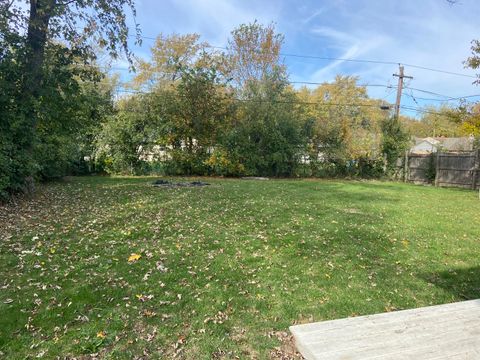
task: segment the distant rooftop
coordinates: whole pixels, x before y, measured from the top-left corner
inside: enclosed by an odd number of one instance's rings
[[[420,145],[426,143],[430,144],[433,148],[440,148],[444,150],[455,151],[468,151],[473,149],[473,137],[428,137],[424,138],[414,137],[415,144],[412,148],[412,151],[415,151],[416,149],[420,149],[424,150],[425,148]]]

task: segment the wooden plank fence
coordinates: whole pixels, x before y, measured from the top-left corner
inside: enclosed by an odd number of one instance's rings
[[[406,153],[404,159],[400,159],[397,163],[397,177],[401,176],[406,182],[425,184],[433,184],[436,186],[449,186],[476,189],[480,187],[480,150],[475,151],[455,152],[440,152],[429,154],[422,154]]]

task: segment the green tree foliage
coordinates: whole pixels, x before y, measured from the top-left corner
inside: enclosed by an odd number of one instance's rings
[[[388,115],[379,108],[383,103],[368,97],[365,87],[358,86],[356,77],[337,77],[334,83],[322,85],[313,90],[303,89],[295,90],[288,83],[285,66],[281,63],[279,55],[283,37],[276,33],[273,25],[265,26],[256,22],[236,28],[232,33],[227,54],[209,54],[204,50],[209,46],[199,40],[198,35],[160,35],[152,49],[152,61],[139,63],[140,72],[131,85],[137,89],[145,89],[146,93],[134,95],[120,102],[117,115],[109,118],[98,138],[99,154],[111,172],[138,173],[147,167],[144,154],[148,154],[150,165],[162,157],[163,172],[173,174],[197,174],[291,176],[299,173],[302,163],[333,168],[338,173],[364,176],[377,171],[382,158],[381,143],[381,120]]]
[[[229,42],[227,58],[230,66],[228,74],[231,78],[237,103],[236,110],[231,127],[222,139],[219,148],[208,162],[223,174],[237,175],[242,174],[278,176],[290,176],[294,174],[303,151],[304,140],[302,136],[302,127],[294,106],[296,98],[288,86],[285,66],[281,63],[279,55],[284,36],[277,33],[273,24],[265,26],[256,22],[249,24],[244,24],[233,30]]]
[[[459,109],[457,109],[447,106],[442,106],[437,108],[429,106],[422,109],[422,117],[418,120],[405,120],[406,125],[411,134],[418,137],[454,137],[463,136],[462,131],[459,125],[461,121]]]
[[[228,94],[214,68],[195,67],[191,68],[183,67],[179,73],[179,79],[175,84],[167,88],[158,88],[153,92],[130,97],[120,102],[117,114],[108,119],[97,138],[98,158],[105,163],[108,171],[136,174],[145,170],[145,156],[155,160],[163,153],[164,165],[169,173],[180,174],[208,174],[206,161],[225,126],[228,117],[229,105]]]
[[[47,61],[44,67],[44,89],[40,105],[36,111],[38,119],[34,147],[34,158],[38,168],[38,176],[43,179],[55,178],[63,176],[74,170],[75,164],[80,165],[84,156],[90,155],[88,149],[84,149],[91,138],[91,133],[98,129],[98,123],[102,121],[103,117],[111,111],[111,90],[108,85],[100,82],[103,75],[94,67],[89,66],[85,67],[72,65],[69,59],[70,51],[65,46],[49,44],[46,50]]]
[[[477,140],[477,145],[480,138],[480,105],[478,102],[477,104],[473,104],[462,106],[461,110],[463,114],[461,124],[461,130],[464,135],[468,136],[473,135]]]
[[[43,70],[43,86],[40,99],[31,103],[23,97],[21,84],[18,80],[23,72],[17,57],[20,51],[11,51],[0,61],[0,85],[3,91],[0,101],[6,103],[0,110],[2,114],[0,148],[1,186],[3,197],[9,192],[26,191],[26,181],[31,182],[33,178],[48,179],[63,176],[68,173],[85,171],[85,164],[83,160],[92,150],[88,145],[99,123],[111,109],[111,87],[100,82],[103,75],[93,66],[79,66],[72,61],[71,51],[60,44],[49,43],[45,50],[46,61]],[[33,107],[37,123],[32,129],[30,119],[26,119],[25,108]]]
[[[32,172],[34,165],[31,152],[27,151],[29,137],[24,135],[32,130],[25,127],[26,123],[22,110],[22,103],[18,101],[21,97],[18,81],[21,77],[21,70],[18,64],[18,53],[15,49],[20,48],[22,39],[14,33],[3,27],[0,39],[0,199],[6,197],[9,192],[16,192],[25,190],[25,180]]]
[[[249,24],[243,24],[232,31],[228,46],[228,53],[226,56],[228,63],[227,71],[233,82],[237,90],[241,91],[247,89],[247,83],[251,81],[258,81],[264,79],[270,74],[277,71],[284,72],[286,67],[280,62],[280,50],[284,40],[283,35],[276,33],[274,24],[264,26],[256,21]]]
[[[383,120],[381,123],[382,135],[383,133],[381,148],[385,158],[387,171],[391,173],[395,169],[396,163],[399,158],[402,158],[405,152],[410,146],[410,135],[405,129],[400,120],[394,117]]]
[[[476,39],[472,41],[471,46],[471,55],[465,62],[466,67],[468,67],[472,69],[480,69],[480,40]],[[477,74],[477,79],[474,83],[478,85],[480,84],[480,74]]]
[[[225,128],[229,109],[227,102],[228,96],[215,68],[208,68],[196,67],[191,69],[184,69],[177,87],[177,108],[170,114],[169,119],[176,128],[176,133],[181,146],[176,146],[172,154],[171,164],[176,166],[182,173],[191,174],[204,174],[208,172],[205,163],[210,153],[218,142],[219,136]]]
[[[369,167],[371,162],[376,160],[381,153],[380,145],[381,141],[380,123],[387,115],[380,107],[383,103],[380,101],[368,98],[366,88],[357,85],[358,78],[337,76],[333,83],[325,83],[312,90],[303,88],[298,91],[298,98],[305,104],[302,113],[309,125],[310,140],[308,146],[308,159],[314,173],[319,166],[331,174],[344,174],[363,170],[358,168],[360,164]]]
[[[145,124],[143,116],[133,112],[119,112],[121,113],[109,117],[103,125],[101,130],[97,138],[97,154],[96,152],[97,161],[101,161],[103,166],[107,172],[121,174],[141,174],[141,166],[140,153],[142,144],[144,144],[147,136],[145,132]]]
[[[301,123],[293,106],[296,100],[294,93],[288,90],[285,74],[278,68],[265,76],[262,80],[249,82],[244,91],[244,98],[238,106],[233,126],[223,140],[221,150],[227,153],[228,160],[227,165],[233,171],[233,175],[240,173],[251,175],[274,176],[289,176],[294,175],[301,156],[304,152],[305,140],[303,136]]]
[[[98,82],[102,77],[95,68],[95,58],[94,43],[100,44],[112,57],[118,55],[121,48],[130,57],[127,45],[128,31],[125,20],[124,7],[133,7],[133,0],[85,0],[71,1],[49,0],[29,0],[29,10],[23,12],[19,1],[0,0],[0,81],[2,99],[7,105],[0,108],[2,135],[0,141],[0,166],[1,170],[0,193],[4,195],[23,190],[36,178],[48,178],[62,175],[71,164],[75,150],[73,134],[79,135],[81,129],[89,128],[88,122],[99,117],[92,116],[92,107],[98,108],[93,112],[100,112],[94,99],[103,98],[103,94],[95,91],[95,96],[84,91],[82,81]]]

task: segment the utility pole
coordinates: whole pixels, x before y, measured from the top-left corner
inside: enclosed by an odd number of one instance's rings
[[[399,115],[403,86],[403,79],[405,78],[409,79],[413,79],[413,77],[404,75],[404,66],[400,64],[399,65],[399,74],[393,74],[393,76],[399,77],[398,82],[397,93],[395,109],[395,117],[398,121]]]

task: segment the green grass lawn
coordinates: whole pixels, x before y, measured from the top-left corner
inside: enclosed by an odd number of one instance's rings
[[[119,178],[85,177],[42,186],[33,200],[21,202],[0,208],[0,357],[9,359],[70,357],[88,358],[97,353],[99,358],[118,359],[147,358],[226,359],[277,358],[293,356],[287,330],[293,324],[418,307],[480,297],[480,202],[475,192],[456,189],[443,189],[395,183],[297,180],[248,181],[208,179],[212,186],[200,188],[155,188],[150,185],[154,178]],[[137,261],[128,261],[132,254],[141,255]]]

